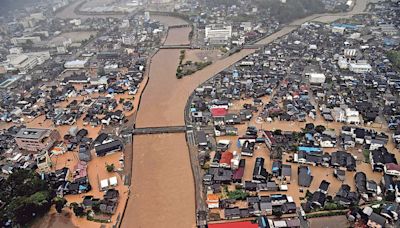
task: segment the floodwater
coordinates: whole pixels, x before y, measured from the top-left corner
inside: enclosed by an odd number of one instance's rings
[[[63,9],[56,13],[56,17],[64,19],[77,19],[75,18],[81,19],[105,17],[112,17],[119,18],[124,16],[124,14],[117,14],[97,15],[90,15],[76,14],[75,9],[78,5],[82,3],[84,0],[76,0],[76,1],[64,7]],[[95,0],[88,2],[92,5],[100,5],[104,4],[104,1],[98,0]],[[88,4],[89,3],[85,3],[84,5]]]
[[[188,98],[195,88],[200,84],[214,75],[238,61],[247,55],[253,52],[253,50],[244,50],[227,58],[219,60],[204,69],[182,79],[177,79],[175,75],[179,60],[180,49],[162,49],[153,57],[150,69],[149,82],[143,94],[141,102],[142,104],[137,116],[136,127],[178,126],[184,124],[184,108]]]
[[[195,227],[194,198],[194,185],[189,160],[187,147],[184,134],[162,134],[160,135],[134,136],[133,153],[133,168],[131,189],[132,193],[129,199],[123,222],[121,227]],[[148,84],[142,95],[141,106],[137,113],[136,128],[149,127],[173,126],[184,125],[184,109],[188,98],[193,90],[203,82],[256,50],[250,49],[245,49],[226,58],[216,61],[204,69],[182,79],[177,79],[175,75],[180,51],[179,49],[160,49],[152,59],[149,70]],[[166,43],[185,44],[190,30],[186,28],[174,28],[167,36]],[[261,44],[268,44],[276,39],[289,33],[295,29],[297,24],[305,20],[298,20],[292,25],[284,28],[259,42]],[[154,17],[168,26],[185,23],[180,19],[162,16]],[[320,167],[313,167],[313,174],[320,175],[326,175],[334,170],[324,170]],[[276,123],[276,127],[285,127],[289,130],[294,130],[290,124]],[[294,181],[289,191],[298,191],[296,187],[297,176],[293,176]],[[320,183],[314,182],[311,190],[317,188]],[[336,183],[332,191],[340,186],[340,183]],[[348,182],[353,181],[349,172]],[[265,150],[255,153],[263,153],[268,156]],[[318,180],[326,179],[322,177],[314,177]],[[355,6],[353,11],[363,7]],[[296,167],[293,167],[293,173],[296,173]],[[365,0],[356,1],[364,4]],[[249,172],[244,174],[249,177]],[[307,20],[316,19],[312,17]],[[271,124],[270,128],[275,128]]]
[[[148,228],[157,227],[195,227],[194,186],[185,137],[183,133],[178,134],[166,134],[135,136],[133,146],[133,176],[131,188],[131,194],[122,224],[122,227],[144,227]]]
[[[350,227],[350,223],[349,225],[347,218],[346,220],[346,216],[342,215],[343,216],[335,216],[327,217],[313,218],[309,219],[310,225],[311,228],[317,227],[320,228],[331,228],[342,227],[342,228],[346,227]]]
[[[189,35],[190,30],[191,32],[191,27],[186,27],[182,28],[170,28],[168,34],[166,41],[165,41],[164,45],[188,45],[190,44]]]
[[[184,25],[188,24],[185,20],[181,19],[182,18],[168,16],[156,15],[151,15],[151,19],[158,21],[159,21],[166,26],[171,26]]]

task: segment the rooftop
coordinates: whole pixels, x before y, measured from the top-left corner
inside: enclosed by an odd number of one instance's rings
[[[39,139],[45,136],[50,130],[50,129],[31,128],[22,128],[16,135],[15,137],[17,138],[34,139]]]

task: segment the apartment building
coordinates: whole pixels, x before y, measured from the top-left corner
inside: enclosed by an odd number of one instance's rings
[[[26,150],[29,151],[38,152],[44,150],[48,150],[53,146],[56,141],[60,140],[60,136],[59,132],[55,129],[51,129],[29,128],[23,128],[15,135],[15,139],[16,143],[20,149]]]

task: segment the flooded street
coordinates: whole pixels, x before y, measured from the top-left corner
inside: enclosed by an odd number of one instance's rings
[[[333,217],[329,217],[313,218],[309,219],[311,228],[331,228],[342,227],[340,228],[350,227],[350,224],[349,224],[347,219],[346,216],[331,216]]]

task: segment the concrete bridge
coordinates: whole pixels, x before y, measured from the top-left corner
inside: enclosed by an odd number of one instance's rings
[[[169,28],[180,28],[191,27],[191,25],[189,24],[183,24],[179,25],[173,25],[167,27]]]
[[[244,44],[243,49],[258,49],[263,47],[266,45],[260,44],[247,44],[249,45],[245,45]]]
[[[135,128],[132,132],[133,135],[138,135],[155,134],[174,133],[185,133],[187,129],[186,126],[168,126],[164,127],[155,127],[139,128]]]
[[[159,48],[161,49],[200,49],[199,47],[195,47],[188,45],[164,45]]]

